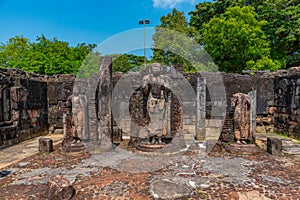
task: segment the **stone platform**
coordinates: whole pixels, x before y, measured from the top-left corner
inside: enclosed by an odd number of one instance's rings
[[[255,155],[260,153],[260,151],[258,147],[254,144],[230,144],[226,146],[225,149],[226,152],[234,154],[251,155]]]
[[[141,199],[145,200],[158,199],[231,199],[235,200],[242,199],[299,199],[300,186],[300,162],[287,155],[276,156],[266,153],[254,155],[237,155],[229,153],[224,153],[219,156],[209,156],[198,154],[205,146],[202,142],[188,143],[187,149],[176,154],[167,155],[161,154],[152,155],[138,154],[120,149],[115,151],[90,155],[74,156],[63,156],[57,150],[60,145],[54,145],[54,152],[43,154],[38,153],[38,140],[35,140],[34,146],[36,154],[22,159],[9,166],[3,168],[2,172],[7,174],[0,178],[0,199],[47,199],[48,181],[51,176],[60,175],[68,180],[76,190],[76,194],[72,199]],[[0,154],[0,160],[6,158],[13,157],[15,149],[11,148],[1,150],[6,154]],[[20,149],[27,148],[30,143],[15,145]]]
[[[77,156],[83,154],[85,154],[87,152],[85,144],[81,141],[76,141],[71,138],[66,138],[63,140],[62,147],[60,150],[60,153],[64,155],[68,155],[73,156],[71,155]]]

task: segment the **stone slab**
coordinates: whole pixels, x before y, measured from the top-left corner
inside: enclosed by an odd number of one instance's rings
[[[150,192],[155,199],[164,199],[168,200],[175,199],[187,199],[192,193],[192,189],[186,186],[180,185],[177,184],[167,179],[160,179],[158,180],[154,180],[150,185]]]
[[[259,148],[254,144],[230,144],[225,147],[225,151],[227,151],[227,152],[239,155],[255,155],[260,153]]]

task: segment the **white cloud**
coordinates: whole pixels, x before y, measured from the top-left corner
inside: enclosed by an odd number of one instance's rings
[[[154,8],[155,7],[160,7],[167,8],[165,7],[173,8],[177,5],[184,2],[187,2],[191,4],[195,4],[196,0],[152,0]]]

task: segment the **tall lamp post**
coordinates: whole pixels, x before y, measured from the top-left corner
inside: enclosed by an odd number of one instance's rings
[[[146,24],[150,24],[150,20],[146,19],[142,19],[144,20],[140,20],[139,23],[140,25],[144,25],[144,68],[146,68]]]

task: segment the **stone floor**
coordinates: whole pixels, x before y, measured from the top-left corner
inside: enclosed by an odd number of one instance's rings
[[[59,145],[55,146],[56,151],[49,154],[37,154],[37,140],[32,143],[25,143],[14,146],[23,151],[30,144],[36,147],[35,154],[28,156],[22,156],[10,165],[2,167],[0,182],[0,199],[47,199],[47,181],[50,176],[59,174],[68,179],[77,191],[74,199],[289,199],[293,200],[299,199],[300,189],[300,162],[293,156],[288,156],[288,150],[283,156],[274,156],[267,154],[263,149],[259,155],[234,156],[224,152],[212,152],[208,155],[203,152],[203,146],[197,144],[199,148],[191,148],[172,154],[161,154],[155,155],[134,153],[118,148],[114,151],[90,155],[88,154],[76,157],[60,155],[58,151]],[[0,151],[0,159],[17,154],[8,148]],[[262,150],[264,147],[264,139],[266,135],[257,136]],[[292,144],[284,142],[284,148]],[[293,143],[294,147],[300,151],[300,147]]]
[[[38,153],[38,142],[41,137],[37,137],[27,141],[22,142],[17,145],[1,149],[0,150],[0,169],[1,169],[12,164],[32,155]],[[42,136],[45,138],[50,138],[54,141],[54,145],[57,144],[62,141],[63,135],[61,134],[50,134],[46,136]]]
[[[282,140],[282,144],[283,150],[282,148],[283,154],[285,154],[287,156],[293,157],[300,161],[300,145],[299,141],[296,141],[296,140],[271,133],[257,133],[256,136],[257,141],[258,145],[260,145],[262,149],[266,149],[267,138],[269,137],[273,138],[277,138],[281,140]]]

